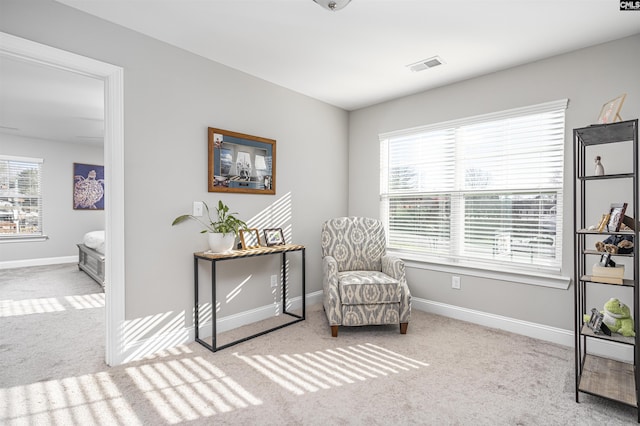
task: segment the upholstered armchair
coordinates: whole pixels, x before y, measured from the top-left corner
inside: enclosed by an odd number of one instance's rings
[[[386,240],[384,228],[379,220],[360,217],[341,217],[329,220],[322,225],[323,306],[331,328],[332,337],[337,337],[339,326],[352,326],[394,324],[399,324],[401,334],[406,334],[411,311],[411,296],[406,282],[404,261],[386,254]]]

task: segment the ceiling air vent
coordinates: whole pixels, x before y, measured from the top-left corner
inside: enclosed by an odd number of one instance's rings
[[[442,59],[437,56],[435,56],[406,66],[413,72],[416,72],[435,67],[443,64]]]

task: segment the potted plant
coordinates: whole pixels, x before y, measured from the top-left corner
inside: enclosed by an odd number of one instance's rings
[[[213,220],[210,210],[207,204],[203,200],[203,204],[206,210],[209,221],[208,223],[198,217],[188,214],[179,216],[173,220],[172,227],[189,219],[193,219],[201,223],[205,228],[200,233],[208,233],[209,245],[212,252],[217,253],[222,253],[229,252],[233,247],[240,230],[244,230],[248,229],[247,224],[243,221],[235,217],[236,213],[229,213],[229,207],[219,200],[216,210],[217,220]]]

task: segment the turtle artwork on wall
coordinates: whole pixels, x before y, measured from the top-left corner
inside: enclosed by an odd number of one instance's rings
[[[74,210],[104,210],[104,166],[79,163],[74,163],[73,168],[73,206]]]

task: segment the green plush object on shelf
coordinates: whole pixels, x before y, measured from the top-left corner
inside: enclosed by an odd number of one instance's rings
[[[616,298],[612,298],[604,304],[604,318],[603,322],[607,325],[612,332],[615,332],[627,337],[631,337],[635,336],[634,326],[634,322],[631,316],[629,307],[617,299]]]

